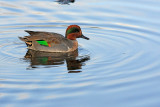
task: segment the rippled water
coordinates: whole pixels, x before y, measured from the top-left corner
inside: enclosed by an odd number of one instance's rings
[[[0,0],[0,81],[0,107],[33,107],[37,106],[44,107],[73,107],[114,107],[160,107],[160,88],[159,84],[160,80],[160,62],[159,58],[160,54],[160,13],[160,0],[103,0],[99,1],[95,0],[77,0],[73,3],[63,2],[56,2],[52,0]],[[67,54],[56,54],[44,53],[27,50],[26,45],[18,39],[18,36],[22,36],[29,35],[23,31],[26,30],[30,30],[56,32],[64,35],[66,27],[72,24],[80,25],[84,34],[91,39],[89,41],[78,39],[79,43],[79,49],[75,52]]]

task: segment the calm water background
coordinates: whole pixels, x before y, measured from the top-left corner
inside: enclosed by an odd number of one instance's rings
[[[55,2],[52,0],[0,0],[0,107],[34,107],[38,106],[43,107],[111,107],[160,107],[160,58],[159,60],[160,52],[160,0],[100,0],[77,0],[73,3],[66,4]],[[64,35],[66,27],[72,24],[76,24],[81,26],[84,35],[90,38],[90,41],[79,39],[79,50],[72,55],[63,55],[66,57],[61,57],[45,53],[27,52],[28,51],[24,43],[19,40],[17,36],[22,36],[29,35],[23,31],[26,30],[31,30],[57,32]]]

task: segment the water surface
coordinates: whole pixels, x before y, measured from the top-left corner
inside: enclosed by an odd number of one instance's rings
[[[107,107],[160,107],[160,88],[159,84],[160,80],[160,59],[159,61],[160,51],[159,49],[160,45],[160,14],[160,1],[156,0],[103,0],[99,1],[95,0],[77,0],[73,3],[56,2],[52,0],[0,0],[0,71],[0,107],[26,107],[30,106],[47,107],[68,107],[72,106],[77,107]],[[81,26],[83,34],[90,38],[89,42],[88,40],[78,39],[79,43],[79,48],[75,52],[66,54],[53,54],[28,50],[23,42],[18,39],[18,37],[28,35],[24,30],[46,31],[59,33],[64,35],[67,27],[72,24],[76,24]]]

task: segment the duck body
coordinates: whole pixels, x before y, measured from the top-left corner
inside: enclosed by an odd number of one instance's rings
[[[21,40],[25,42],[29,49],[35,50],[37,51],[54,52],[68,52],[75,51],[78,47],[78,40],[77,42],[76,38],[82,37],[86,39],[90,39],[82,35],[82,33],[80,27],[76,25],[71,25],[67,28],[66,32],[66,36],[64,37],[63,35],[56,33],[47,32],[35,31],[30,31],[26,30],[26,32],[30,34],[30,36],[20,37],[18,38]]]
[[[66,38],[60,34],[47,32],[29,31],[25,31],[28,32],[31,36],[19,37],[21,40],[25,42],[29,49],[40,51],[51,52],[68,52],[76,50],[78,48],[78,44],[77,40],[71,40]]]

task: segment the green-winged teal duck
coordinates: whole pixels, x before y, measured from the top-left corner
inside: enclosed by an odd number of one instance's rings
[[[83,38],[89,40],[89,38],[84,36],[82,33],[81,28],[77,25],[70,25],[66,30],[66,32],[65,37],[60,34],[56,33],[47,32],[35,31],[30,31],[26,30],[26,32],[30,34],[30,36],[20,37],[19,36],[20,40],[21,40],[25,42],[29,49],[40,51],[51,52],[70,52],[76,50],[78,47],[78,40],[77,42],[76,38]]]

